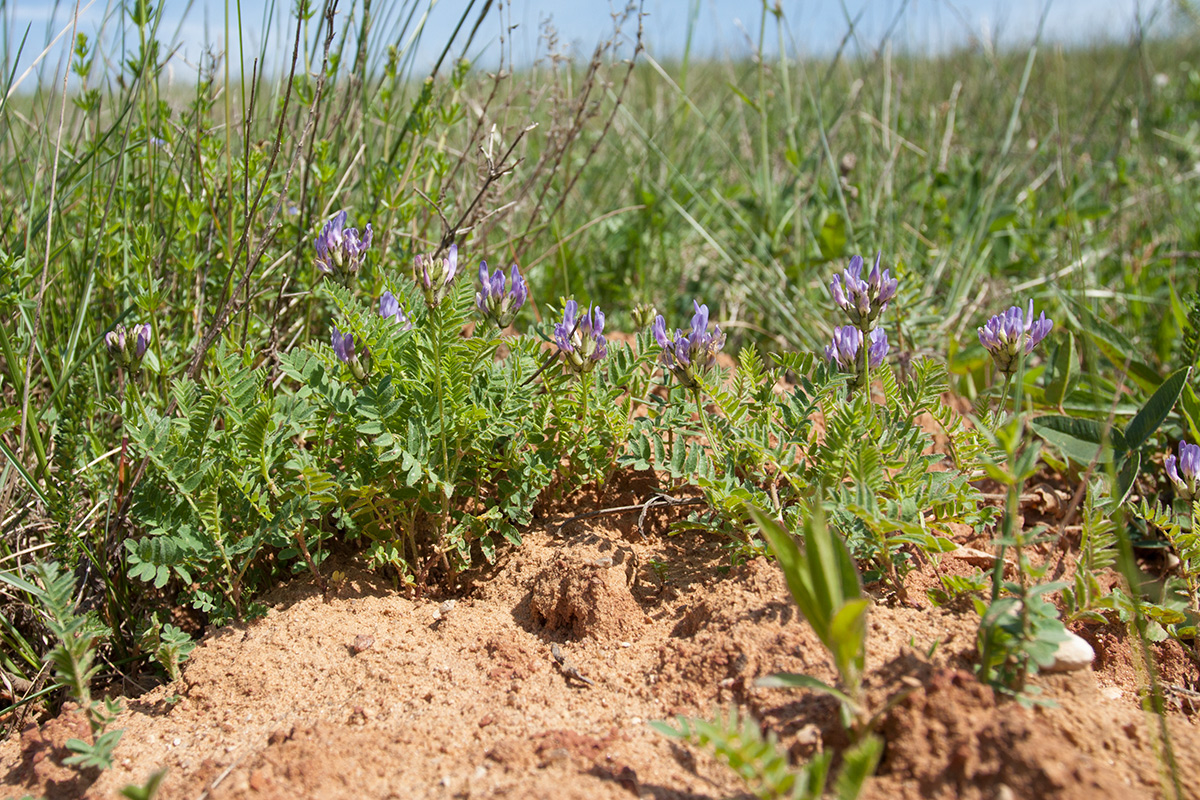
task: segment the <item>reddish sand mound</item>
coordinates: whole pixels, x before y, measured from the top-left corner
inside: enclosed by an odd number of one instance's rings
[[[417,601],[398,595],[374,573],[343,564],[350,577],[341,594],[326,603],[310,580],[300,579],[274,594],[266,618],[210,633],[187,661],[182,680],[129,701],[116,725],[125,730],[112,771],[80,776],[57,766],[65,739],[81,733],[66,715],[0,744],[0,796],[113,797],[116,790],[167,766],[164,798],[518,797],[523,798],[719,798],[744,792],[731,773],[704,755],[652,732],[645,722],[682,713],[709,717],[715,707],[737,702],[774,730],[797,757],[844,744],[833,704],[822,695],[754,688],[754,679],[780,670],[834,679],[817,639],[793,608],[777,566],[762,559],[731,569],[719,542],[696,535],[641,541],[632,526],[622,533],[600,524],[573,524],[560,539],[538,531],[452,606],[441,598]],[[887,748],[868,797],[1062,798],[1159,796],[1153,736],[1135,703],[1136,687],[1115,682],[1126,670],[1087,671],[1040,682],[1058,708],[1030,710],[997,701],[966,672],[977,620],[968,612],[876,606],[871,613],[868,687],[878,701],[909,691],[882,721]],[[1200,740],[1190,719],[1174,714],[1171,727],[1187,795],[1200,797]]]

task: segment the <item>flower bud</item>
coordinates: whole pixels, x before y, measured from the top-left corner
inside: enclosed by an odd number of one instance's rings
[[[436,308],[449,293],[458,271],[458,254],[457,245],[451,245],[445,258],[436,258],[431,255],[417,255],[414,260],[413,273],[414,279],[424,296],[427,307],[431,309]]]

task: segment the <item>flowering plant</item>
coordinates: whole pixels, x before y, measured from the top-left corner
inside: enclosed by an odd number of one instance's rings
[[[672,372],[685,388],[695,388],[699,387],[698,373],[714,367],[717,353],[722,349],[726,337],[717,326],[711,334],[707,331],[709,314],[708,307],[694,300],[694,314],[691,321],[691,332],[685,335],[681,330],[676,329],[674,338],[668,337],[664,316],[658,315],[655,319],[651,330],[661,349],[659,363]]]
[[[105,334],[104,343],[109,352],[120,365],[128,367],[141,360],[145,354],[152,339],[151,327],[147,322],[140,325],[135,325],[132,330],[127,330],[123,324],[117,324],[112,330]],[[131,354],[127,349],[127,344],[131,336],[134,341],[134,348]]]
[[[592,307],[577,319],[578,303],[572,299],[565,304],[563,322],[555,324],[554,333],[556,343],[563,358],[563,362],[569,371],[579,374],[586,374],[594,368],[595,364],[607,355],[607,343],[603,333],[605,317],[601,309]]]
[[[864,262],[861,256],[854,256],[849,265],[840,276],[835,275],[830,285],[831,293],[835,302],[859,330],[867,332],[874,328],[878,318],[896,294],[899,281],[891,278],[889,270],[880,271],[881,251],[877,256],[873,269],[865,280],[861,276]]]
[[[345,281],[357,274],[364,260],[364,256],[372,241],[373,233],[370,223],[367,224],[361,238],[356,228],[346,228],[347,214],[343,209],[332,220],[328,221],[315,241],[317,267],[324,273],[339,276]]]
[[[506,329],[526,300],[528,293],[526,284],[516,264],[511,267],[511,287],[507,286],[503,270],[498,268],[489,276],[486,260],[480,262],[479,273],[481,290],[476,293],[476,307],[485,318],[494,321],[498,327]]]
[[[841,274],[833,277],[830,288],[834,302],[845,314],[851,324],[835,328],[832,344],[825,349],[826,360],[841,371],[856,374],[850,385],[851,389],[868,387],[870,370],[880,367],[890,347],[886,335],[878,326],[880,316],[897,293],[898,281],[890,277],[890,271],[880,269],[882,253],[877,256],[872,270],[866,279],[861,278],[864,262],[861,256],[853,256],[849,265]],[[870,338],[866,350],[860,353],[865,336]]]
[[[1165,462],[1165,468],[1168,476],[1175,487],[1177,495],[1181,500],[1193,500],[1200,496],[1200,445],[1194,445],[1180,440],[1178,447],[1178,459],[1173,455],[1167,455]]]
[[[826,359],[831,365],[835,364],[842,372],[856,372],[858,368],[858,352],[863,340],[862,331],[851,325],[835,328],[832,344],[826,347],[825,352]],[[881,365],[889,349],[889,344],[886,333],[879,327],[869,333],[868,360],[869,368],[874,369]]]
[[[1044,310],[1035,322],[1033,315],[1033,300],[1029,301],[1027,312],[1023,312],[1019,306],[1013,306],[1001,314],[993,316],[986,324],[978,329],[979,341],[991,355],[996,368],[1007,377],[1016,371],[1020,353],[1028,354],[1046,337],[1053,327],[1053,321],[1046,318]]]
[[[352,333],[343,333],[334,325],[331,338],[334,351],[337,358],[350,367],[352,374],[360,380],[364,380],[366,376],[366,371],[356,352],[356,344]],[[367,349],[362,347],[363,357],[366,357],[368,353]]]
[[[401,307],[397,298],[389,291],[385,291],[380,299],[379,308],[379,315],[385,319],[390,319],[399,326],[401,331],[407,331],[413,329],[413,324]]]
[[[419,254],[414,258],[413,273],[414,279],[424,296],[426,304],[430,309],[436,308],[449,293],[458,272],[458,249],[456,244],[450,246],[446,257],[438,258],[432,255]]]

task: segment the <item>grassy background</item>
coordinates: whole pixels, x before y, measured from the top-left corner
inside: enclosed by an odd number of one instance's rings
[[[5,93],[0,112],[0,569],[49,555],[101,575],[108,618],[136,617],[146,588],[122,577],[119,542],[138,528],[119,514],[135,466],[125,459],[116,398],[125,375],[108,358],[101,337],[117,323],[151,322],[155,336],[145,372],[145,402],[166,409],[170,379],[209,368],[203,357],[220,337],[272,360],[276,352],[326,335],[331,311],[308,290],[318,281],[311,241],[325,220],[341,209],[376,231],[371,263],[399,264],[457,238],[471,279],[478,259],[523,265],[540,305],[568,295],[604,306],[613,329],[629,329],[633,304],[651,302],[671,319],[682,319],[694,296],[706,300],[734,341],[817,351],[832,332],[828,279],[852,254],[877,252],[901,279],[900,297],[889,311],[894,353],[946,355],[964,395],[982,390],[986,358],[973,329],[1010,303],[1031,298],[1067,329],[1108,320],[1147,369],[1162,374],[1175,360],[1200,260],[1200,39],[1192,35],[1082,48],[1042,46],[1001,54],[974,47],[934,59],[903,55],[884,42],[872,58],[797,61],[768,54],[746,62],[659,63],[639,49],[637,15],[627,16],[587,63],[549,55],[531,68],[487,75],[459,60],[479,19],[469,14],[433,76],[415,69],[415,48],[388,46],[414,30],[413,4],[394,4],[370,26],[358,4],[327,30],[319,11],[299,27],[296,49],[264,77],[214,56],[188,90],[165,86],[157,16],[136,2],[125,19],[139,47],[109,54],[78,44],[69,91],[48,74],[37,92]],[[48,644],[27,609],[5,596],[0,666],[11,675],[32,677]],[[1092,374],[1079,391],[1114,385],[1119,365],[1085,345],[1080,356]],[[377,295],[381,278],[369,267],[360,291]],[[761,54],[778,29],[764,16]]]

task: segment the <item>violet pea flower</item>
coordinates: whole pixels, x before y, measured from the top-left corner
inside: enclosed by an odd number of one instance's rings
[[[589,307],[588,311],[577,319],[578,303],[572,299],[565,304],[563,322],[555,324],[554,332],[555,340],[567,369],[577,374],[589,373],[598,361],[607,355],[606,341],[603,332],[605,317],[601,309]]]
[[[672,372],[682,386],[694,390],[701,385],[700,373],[709,370],[715,365],[717,353],[723,348],[726,338],[717,325],[710,334],[708,330],[709,312],[707,306],[693,300],[694,313],[691,322],[691,331],[687,334],[676,328],[674,339],[667,334],[665,319],[660,314],[655,318],[651,331],[661,349],[659,363]]]
[[[327,222],[315,240],[316,262],[318,269],[324,273],[334,275],[345,281],[357,274],[364,260],[364,256],[372,241],[373,233],[371,225],[367,224],[361,238],[357,228],[346,228],[347,214],[343,209],[334,218]]]
[[[352,333],[342,333],[335,325],[332,330],[331,343],[337,358],[347,365],[358,380],[366,380],[366,371],[356,351],[356,344]],[[367,357],[367,349],[363,347],[363,357]]]
[[[127,330],[123,324],[116,324],[104,337],[104,342],[107,350],[118,364],[125,367],[132,367],[143,358],[152,340],[152,330],[149,323],[144,323]],[[132,353],[128,348],[132,342]]]
[[[1012,306],[1001,314],[993,316],[985,325],[978,328],[979,341],[991,355],[997,369],[1007,377],[1017,370],[1020,355],[1027,355],[1046,337],[1053,327],[1053,321],[1046,318],[1044,310],[1036,321],[1033,316],[1033,301],[1029,300],[1028,310],[1023,312],[1019,306]]]
[[[1180,499],[1190,501],[1200,497],[1200,446],[1180,441],[1178,447],[1178,459],[1173,455],[1168,455],[1165,460],[1165,467],[1167,474],[1175,488],[1177,495]]]
[[[407,331],[413,328],[412,322],[402,309],[396,297],[389,291],[385,291],[380,299],[379,308],[379,315],[385,319],[391,319],[399,325],[401,331]]]
[[[149,323],[144,323],[134,327],[133,331],[136,335],[135,354],[136,358],[140,360],[145,355],[152,338],[152,331]]]
[[[854,326],[846,325],[835,329],[832,344],[825,348],[825,359],[831,364],[835,364],[842,372],[858,372],[858,353],[863,341],[862,332]],[[867,353],[868,367],[873,370],[881,366],[889,350],[889,344],[886,333],[879,327],[869,333],[869,343]]]
[[[853,256],[849,265],[840,275],[835,275],[830,285],[831,294],[834,301],[845,313],[852,324],[861,330],[870,330],[874,328],[879,317],[897,293],[898,281],[890,277],[890,270],[881,270],[881,250],[877,256],[872,270],[866,279],[862,278],[864,262],[861,256]]]
[[[516,264],[512,265],[510,275],[511,288],[506,282],[503,271],[498,268],[489,276],[486,260],[480,262],[479,273],[481,290],[476,293],[476,307],[485,318],[493,320],[500,329],[509,325],[527,298],[528,294],[527,286]]]

